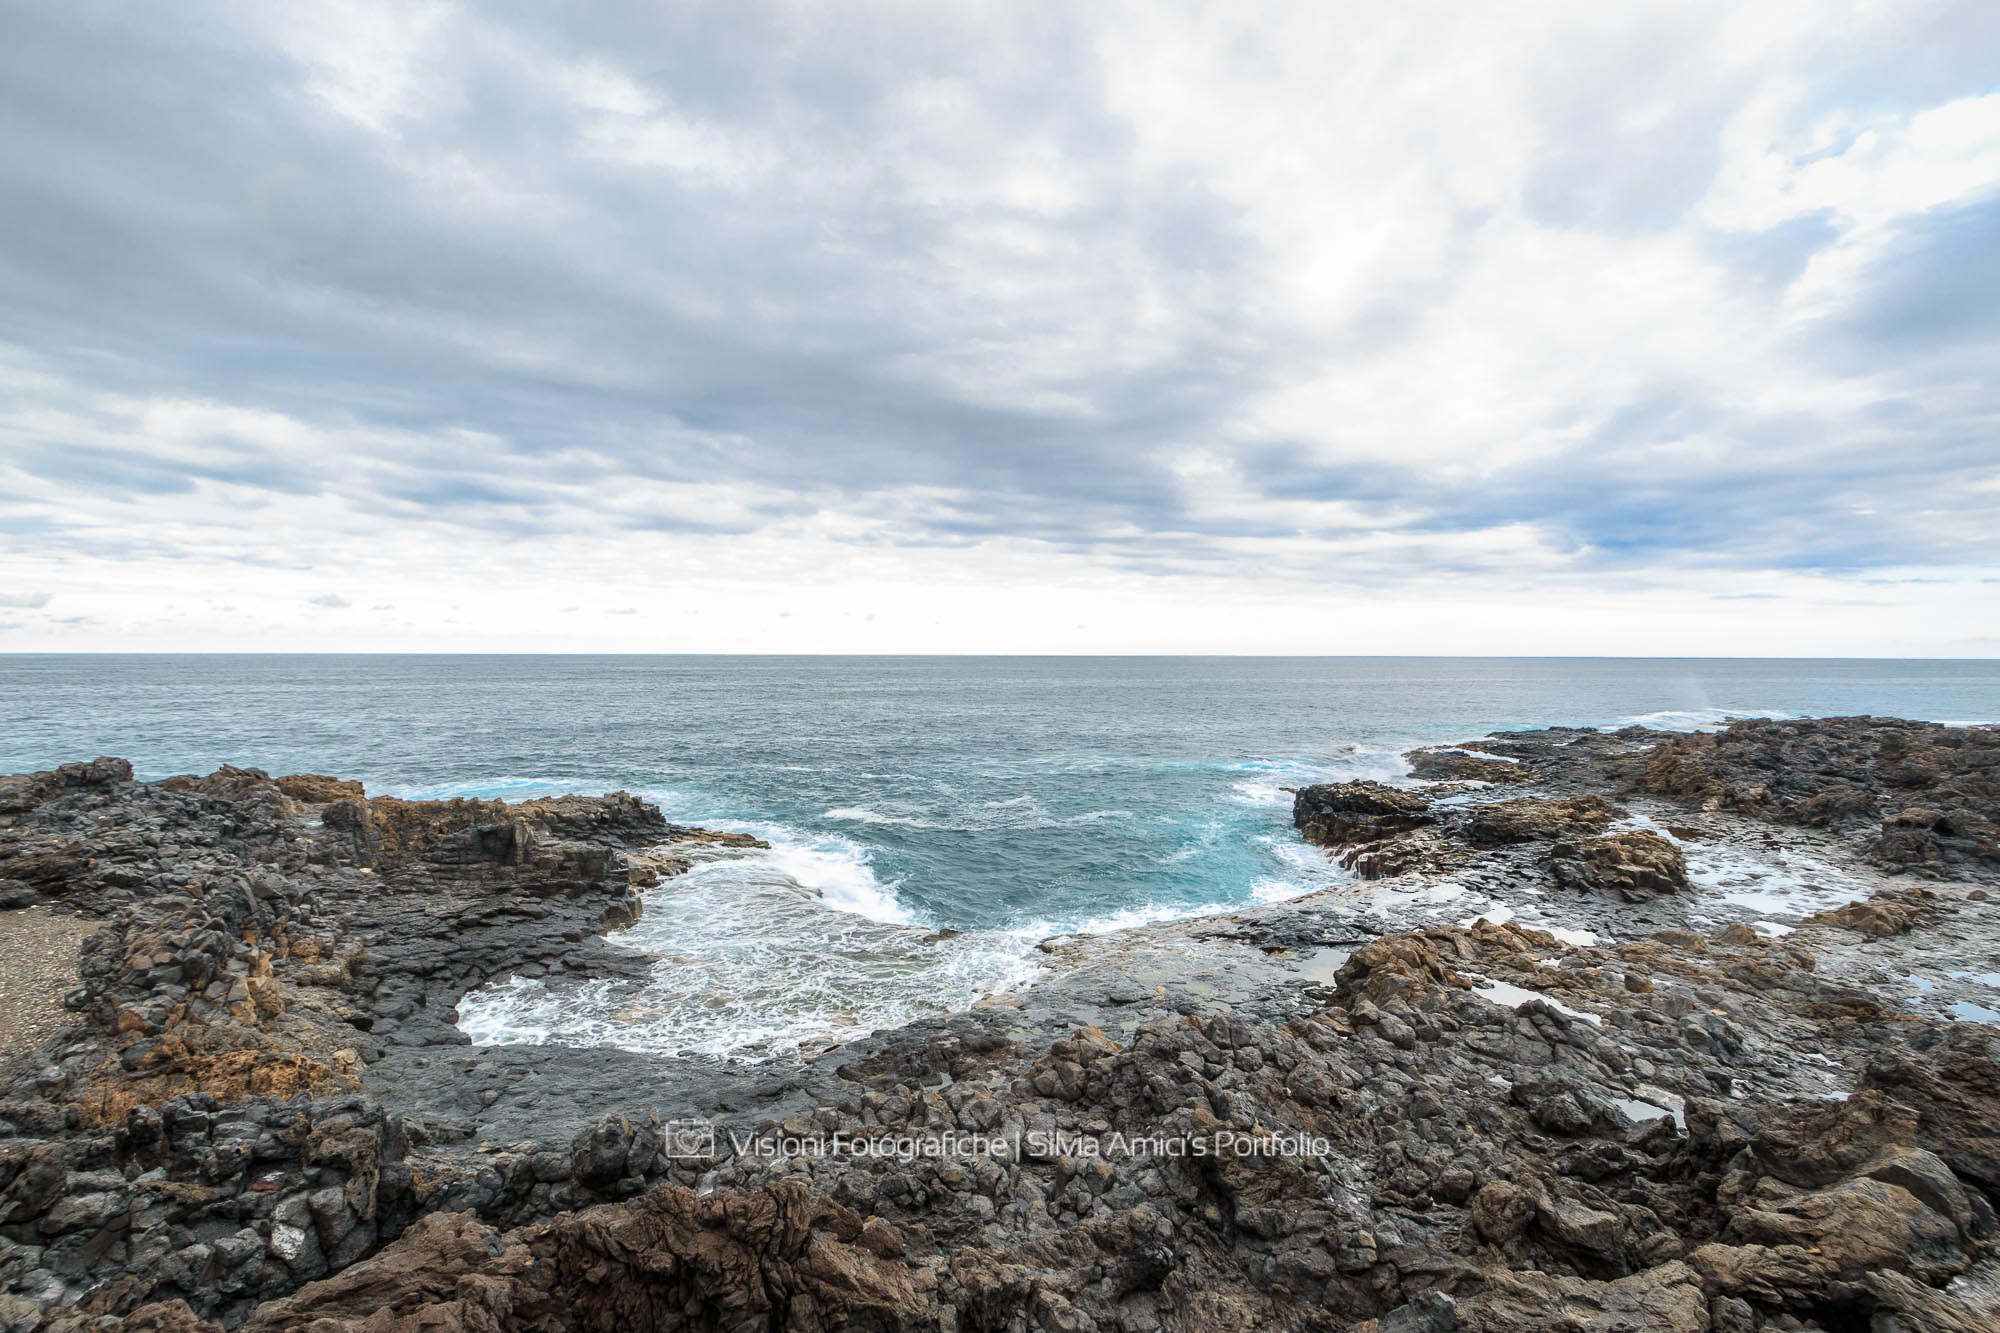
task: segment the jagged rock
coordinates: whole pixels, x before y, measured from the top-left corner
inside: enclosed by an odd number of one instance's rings
[[[1835,926],[1878,939],[1903,934],[1917,926],[1936,919],[1943,908],[1935,895],[1915,887],[1880,894],[1808,917],[1811,922]]]
[[[862,1217],[794,1183],[758,1192],[726,1191],[702,1197],[680,1186],[664,1186],[631,1203],[599,1206],[502,1234],[463,1215],[427,1217],[380,1254],[257,1311],[245,1333],[274,1333],[305,1327],[317,1333],[473,1333],[491,1329],[839,1327],[913,1327],[932,1323],[932,1291],[916,1281],[908,1268],[861,1245]]]
[[[285,795],[295,800],[311,804],[325,804],[340,801],[360,801],[366,799],[362,783],[318,774],[293,774],[274,779],[274,785]]]
[[[1708,1333],[1710,1325],[1707,1301],[1698,1275],[1686,1264],[1676,1260],[1615,1281],[1595,1281],[1543,1272],[1495,1272],[1476,1296],[1459,1304],[1460,1328],[1472,1333],[1538,1333],[1556,1329],[1645,1331],[1649,1333]]]
[[[130,763],[122,759],[100,757],[92,761],[62,765],[54,770],[20,775],[0,776],[0,814],[22,813],[61,793],[131,781],[133,775]]]
[[[1537,1205],[1535,1192],[1506,1181],[1495,1181],[1482,1186],[1471,1198],[1468,1209],[1470,1219],[1482,1238],[1497,1243],[1504,1243],[1520,1235],[1536,1217]]]
[[[1465,818],[1465,834],[1475,846],[1494,846],[1528,841],[1564,838],[1600,831],[1626,812],[1599,795],[1568,798],[1529,797],[1471,807]]]
[[[1418,793],[1367,781],[1306,786],[1294,794],[1293,821],[1306,840],[1332,849],[1378,841],[1432,822],[1428,799]]]
[[[1641,789],[1705,807],[1743,811],[1793,822],[1836,828],[1870,820],[1881,821],[1869,851],[1879,863],[1937,877],[1967,868],[1989,876],[2000,871],[2000,728],[1952,728],[1893,719],[1850,718],[1736,722],[1720,733],[1674,737],[1657,746],[1638,782]]]
[[[0,1094],[0,1317],[56,1330],[318,1329],[826,1328],[1717,1329],[1801,1327],[1858,1307],[1887,1329],[1990,1327],[2000,1174],[2000,1078],[1990,1029],[1946,1022],[1864,982],[1908,948],[1989,948],[2000,906],[1947,883],[1931,897],[1876,896],[1901,931],[1865,943],[1838,913],[1780,940],[1696,919],[1681,894],[1610,906],[1569,898],[1617,937],[1588,946],[1447,905],[1423,930],[1378,935],[1345,891],[1245,914],[1051,946],[1045,985],[801,1061],[737,1069],[609,1051],[464,1046],[451,1017],[466,989],[514,969],[579,970],[614,982],[644,968],[592,934],[636,909],[635,886],[679,870],[702,839],[628,797],[434,805],[373,800],[334,779],[270,779],[250,770],[142,785],[108,767],[100,780],[34,779],[35,801],[0,821],[0,875],[25,884],[17,865],[105,924],[84,951],[75,1029],[24,1064]],[[1569,861],[1615,894],[1650,887],[1605,795],[1638,784],[1667,738],[1633,731],[1515,734],[1475,743],[1531,767],[1549,796],[1436,802],[1389,787],[1309,800],[1303,821],[1425,864],[1450,855],[1464,880],[1416,883],[1530,906],[1545,863]],[[1681,760],[1737,795],[1683,825],[1717,848],[1754,820],[1835,822],[1808,835],[1816,854],[1869,847],[1881,821],[1914,806],[1950,816],[1911,822],[1924,839],[1961,839],[1967,754],[1915,727],[1893,759],[1858,756],[1844,738],[1898,727],[1821,727],[1838,784],[1773,768],[1814,748],[1801,728],[1768,743],[1689,746]],[[728,1103],[746,1131],[887,1141],[936,1131],[1020,1138],[1021,1150],[947,1158],[738,1151],[728,1137],[683,1158],[661,1122]],[[1200,1155],[1091,1152],[1114,1132],[1220,1145]],[[1325,985],[1331,945],[1351,952]]]
[[[1412,751],[1406,757],[1413,777],[1429,782],[1478,782],[1499,785],[1515,785],[1536,780],[1539,772],[1528,765],[1503,758],[1482,756],[1466,752],[1466,747],[1438,747]]]
[[[1615,893],[1627,901],[1643,901],[1660,895],[1686,892],[1689,884],[1685,858],[1673,841],[1657,833],[1641,830],[1556,842],[1550,856],[1550,869],[1558,884],[1571,889]]]

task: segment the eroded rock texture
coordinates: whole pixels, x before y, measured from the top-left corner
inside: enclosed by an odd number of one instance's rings
[[[0,875],[103,917],[73,1003],[78,1025],[11,1070],[0,1116],[0,1322],[20,1328],[408,1330],[841,1329],[1893,1330],[2000,1327],[2000,1056],[1991,1026],[1947,1020],[1884,982],[1915,957],[1964,956],[1975,969],[2000,946],[2000,915],[1978,845],[1927,825],[1922,889],[1900,881],[1779,935],[1684,917],[1585,947],[1489,918],[1369,934],[1345,877],[1321,900],[1066,945],[1045,984],[1019,998],[834,1050],[781,1077],[553,1049],[530,1072],[610,1101],[532,1100],[487,1078],[450,1023],[465,988],[516,969],[647,967],[595,937],[704,837],[625,797],[521,804],[380,802],[331,777],[271,779],[244,769],[150,785],[105,761],[0,783]],[[1735,740],[1562,732],[1493,738],[1539,785],[1485,783],[1466,802],[1365,783],[1299,793],[1300,830],[1330,847],[1402,853],[1411,884],[1476,874],[1588,905],[1606,921],[1652,921],[1696,898],[1684,850],[1792,825],[1827,786],[1788,767],[1804,754],[1842,775],[1836,832],[1858,866],[1883,864],[1882,825],[1920,788],[1963,827],[1992,813],[1978,775],[1990,742],[1864,719]],[[693,1153],[661,1123],[698,1108],[723,1122],[710,1149]],[[894,1144],[950,1133],[998,1146],[971,1154],[899,1155]],[[760,1151],[747,1139],[788,1136],[850,1145],[828,1153]]]

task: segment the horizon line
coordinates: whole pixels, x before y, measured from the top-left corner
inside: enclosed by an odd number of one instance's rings
[[[1634,653],[1578,654],[1466,653],[1235,653],[1206,652],[1059,653],[755,651],[699,650],[658,651],[650,650],[539,651],[529,650],[136,650],[76,649],[68,650],[0,650],[0,658],[151,657],[254,658],[341,657],[702,658],[739,658],[1043,660],[1308,660],[1331,661],[1402,660],[1453,661],[1693,661],[1906,662],[2000,663],[2000,656],[1979,656],[1694,654]]]

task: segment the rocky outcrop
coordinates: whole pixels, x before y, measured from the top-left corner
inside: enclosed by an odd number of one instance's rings
[[[1926,875],[2000,872],[2000,728],[1952,728],[1892,719],[1851,718],[1737,722],[1721,732],[1668,738],[1654,750],[1638,782],[1639,788],[1698,806],[1739,811],[1808,825],[1834,828],[1873,825],[1870,853],[1882,865]]]
[[[97,760],[63,765],[54,770],[18,775],[0,776],[0,816],[16,814],[30,810],[61,792],[107,787],[132,780],[132,766],[125,760],[101,756]]]
[[[1344,866],[1370,878],[1403,872],[1413,864],[1408,844],[1398,841],[1400,835],[1433,823],[1428,799],[1417,793],[1373,782],[1312,785],[1295,793],[1293,820],[1304,839],[1333,851]]]
[[[1568,798],[1528,797],[1474,806],[1465,817],[1465,837],[1475,845],[1489,847],[1521,842],[1554,840],[1603,830],[1625,813],[1602,796],[1588,795]]]
[[[277,779],[248,768],[142,785],[119,760],[10,779],[0,829],[0,874],[106,921],[84,944],[70,1007],[79,1021],[14,1078],[0,1116],[0,1275],[19,1297],[113,1315],[158,1298],[185,1300],[196,1314],[238,1318],[259,1301],[351,1264],[397,1234],[446,1188],[421,1178],[409,1154],[426,1132],[362,1093],[368,1066],[397,1048],[463,1049],[453,1010],[467,989],[515,968],[576,955],[590,962],[589,936],[638,912],[637,884],[670,872],[678,833],[653,808],[624,795],[520,803],[369,800],[358,785],[316,775]],[[578,1203],[639,1192],[646,1171],[609,1177],[570,1150],[560,1173]],[[531,1194],[542,1183],[530,1177],[485,1190],[491,1201]],[[650,849],[642,873],[625,849]]]
[[[1557,883],[1566,888],[1616,894],[1627,901],[1642,901],[1664,894],[1685,892],[1689,886],[1686,862],[1678,846],[1670,839],[1652,831],[1639,830],[1557,842],[1550,853],[1550,868]]]
[[[1978,1327],[1993,1314],[1994,1188],[2000,1181],[2000,1067],[1986,1029],[1913,1025],[1849,1037],[1865,1066],[1848,1101],[1730,1096],[1717,1074],[1783,1077],[1745,1038],[1824,1046],[1851,1026],[1813,1016],[1824,987],[1798,948],[1743,935],[1639,941],[1551,971],[1549,937],[1513,926],[1480,925],[1385,937],[1354,952],[1331,995],[1287,1022],[1215,1013],[1146,1020],[1122,1040],[1094,1028],[1023,1048],[973,1016],[942,1034],[912,1034],[849,1068],[848,1091],[759,1135],[849,1135],[856,1143],[984,1133],[1001,1148],[950,1155],[738,1153],[721,1141],[691,1180],[657,1182],[629,1199],[561,1209],[506,1227],[463,1211],[425,1213],[383,1248],[250,1312],[246,1328],[336,1330],[834,1328],[1461,1329],[1811,1327],[1833,1309],[1858,1308],[1908,1327]],[[640,1126],[613,1126],[574,1145],[569,1170],[637,1181],[632,1154],[660,1151]],[[1136,1154],[1110,1143],[1112,1133],[1209,1146],[1205,1154]],[[1550,1001],[1499,1002],[1478,990],[1487,977],[1540,985]],[[154,1308],[127,1326],[209,1329],[188,1310]],[[938,1057],[950,1066],[945,1082],[916,1073]],[[1670,1003],[1685,988],[1707,1007]],[[1651,1114],[1619,1100],[1652,1097]]]
[[[1535,781],[1540,775],[1536,768],[1498,755],[1482,753],[1473,744],[1459,747],[1433,747],[1412,751],[1406,757],[1412,777],[1426,782],[1439,783],[1472,782],[1497,785],[1515,785]]]
[[[1869,899],[1850,903],[1811,916],[1810,921],[1854,931],[1871,938],[1880,939],[1903,934],[1915,928],[1939,920],[1944,907],[1936,895],[1921,888],[1885,891]]]
[[[377,801],[333,779],[272,780],[245,769],[163,784],[36,778],[0,822],[0,876],[21,870],[106,922],[86,952],[75,1027],[11,1074],[0,1113],[0,1323],[21,1328],[415,1330],[728,1329],[1411,1330],[1991,1328],[2000,1310],[2000,1057],[1994,1028],[1946,1021],[1879,980],[1917,971],[1907,960],[2000,950],[2000,903],[1965,881],[1891,889],[1783,935],[1695,920],[1677,841],[1616,824],[1663,738],[1630,734],[1495,738],[1536,770],[1543,795],[1465,791],[1444,799],[1364,784],[1299,792],[1300,831],[1334,847],[1452,858],[1452,877],[1392,887],[1443,886],[1444,924],[1384,932],[1340,894],[1055,948],[1065,968],[1031,993],[858,1042],[763,1082],[711,1064],[549,1049],[518,1068],[566,1088],[608,1068],[611,1106],[579,1126],[546,1100],[524,1121],[513,1084],[473,1082],[450,1016],[464,988],[511,970],[634,967],[595,933],[632,910],[634,889],[704,840],[627,798],[452,805]],[[1518,923],[1463,916],[1466,883],[1503,884],[1520,904],[1601,897],[1619,943],[1573,946]],[[1876,826],[1863,817],[1814,836],[1815,854],[1869,849]],[[1785,812],[1688,813],[1709,840]],[[700,1112],[722,1121],[705,1142],[664,1123]],[[1641,791],[1629,807],[1654,819],[1682,798]]]

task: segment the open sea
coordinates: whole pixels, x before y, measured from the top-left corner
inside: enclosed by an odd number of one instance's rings
[[[650,893],[646,917],[614,939],[662,955],[647,983],[504,981],[467,999],[461,1025],[478,1040],[598,1043],[730,1058],[768,1058],[954,1007],[1031,979],[1038,939],[1208,913],[1295,896],[1338,880],[1341,873],[1291,832],[1289,786],[1332,779],[1400,777],[1404,748],[1545,725],[1700,727],[1730,716],[1893,715],[1962,723],[2000,720],[2000,663],[1989,661],[1667,659],[0,655],[0,773],[110,754],[129,758],[142,779],[209,771],[223,763],[360,778],[372,795],[507,797],[631,790],[657,803],[671,820],[757,834],[772,850],[719,854]]]

